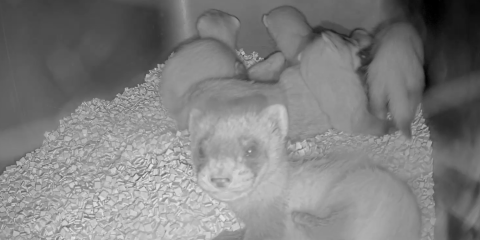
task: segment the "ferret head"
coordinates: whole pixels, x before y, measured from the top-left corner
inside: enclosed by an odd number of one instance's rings
[[[329,64],[334,67],[339,67],[343,69],[351,70],[355,71],[363,64],[359,54],[361,50],[367,43],[365,39],[347,37],[331,31],[324,31],[310,44],[299,54],[298,59],[300,62],[304,58],[308,58],[310,63],[317,65],[324,62]]]
[[[236,49],[237,40],[237,36],[241,25],[240,20],[236,17],[232,15],[222,11],[214,9],[210,9],[201,14],[197,20],[196,26],[198,33],[201,38],[213,38],[219,40],[228,45],[231,49]]]
[[[272,10],[268,13],[262,16],[262,22],[267,29],[270,35],[275,41],[278,47],[285,55],[287,59],[294,57],[298,54],[299,48],[305,41],[309,40],[309,37],[312,33],[312,28],[308,23],[306,17],[296,8],[289,6],[281,6]]]
[[[247,196],[261,184],[269,179],[277,169],[285,164],[285,139],[288,129],[288,118],[286,109],[283,105],[275,104],[259,110],[253,109],[246,111],[238,111],[234,109],[223,114],[215,113],[193,109],[190,115],[189,128],[191,136],[192,163],[197,175],[197,183],[212,197],[224,202],[231,202]]]

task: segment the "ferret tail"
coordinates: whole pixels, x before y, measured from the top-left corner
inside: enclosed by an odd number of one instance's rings
[[[458,79],[442,83],[433,87],[426,91],[423,98],[422,103],[423,112],[426,117],[432,116],[455,107],[457,107],[475,100],[480,97],[480,70],[469,74]]]

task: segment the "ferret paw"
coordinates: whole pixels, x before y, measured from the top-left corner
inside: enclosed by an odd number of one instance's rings
[[[302,225],[304,227],[314,227],[323,225],[327,225],[329,222],[329,218],[325,219],[321,218],[309,213],[296,211],[293,211],[291,214],[292,219],[294,223],[298,225]]]
[[[393,120],[384,120],[387,121],[386,128],[386,134],[395,134],[399,129],[395,124]]]

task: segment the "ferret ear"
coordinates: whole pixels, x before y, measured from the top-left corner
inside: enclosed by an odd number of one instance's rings
[[[275,52],[269,56],[269,57],[262,61],[257,63],[248,69],[248,76],[250,80],[259,81],[278,81],[281,73],[284,70],[285,62],[286,61],[284,55],[280,52]]]
[[[240,29],[241,25],[241,21],[236,16],[232,15],[230,15],[233,22],[235,26],[237,31]]]
[[[267,20],[268,16],[267,14],[263,14],[262,16],[262,20],[263,24],[267,29],[268,27],[268,18]]]
[[[261,119],[265,120],[270,124],[277,129],[284,138],[287,136],[288,132],[288,114],[287,110],[285,106],[281,104],[276,104],[270,106],[266,108],[260,113]]]
[[[198,129],[199,121],[202,115],[202,111],[198,110],[200,109],[193,108],[190,112],[188,120],[188,129],[191,137],[195,135],[196,131],[198,131]]]

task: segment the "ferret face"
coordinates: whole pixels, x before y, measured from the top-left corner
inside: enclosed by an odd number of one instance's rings
[[[282,106],[268,112],[272,105],[259,113],[250,112],[239,115],[232,114],[227,116],[219,116],[215,114],[205,114],[196,109],[192,110],[190,125],[192,154],[192,162],[197,175],[197,184],[214,198],[226,202],[237,200],[248,195],[280,165],[279,161],[283,161],[284,141],[286,134],[286,109]]]
[[[311,33],[312,31],[311,27],[308,24],[305,16],[298,10],[292,7],[288,6],[284,6],[272,10],[269,13],[262,16],[262,21],[264,25],[275,40],[282,35],[288,35],[305,36]]]

